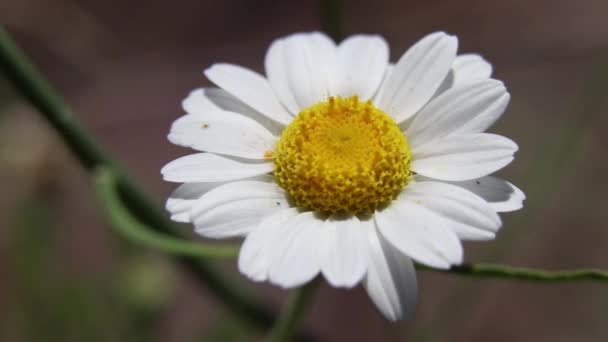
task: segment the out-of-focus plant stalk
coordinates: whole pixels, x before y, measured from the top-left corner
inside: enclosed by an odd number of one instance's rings
[[[100,167],[110,169],[116,177],[119,192],[130,210],[146,225],[160,232],[173,236],[179,236],[164,212],[147,197],[126,175],[96,142],[93,138],[78,122],[74,114],[62,100],[45,78],[38,72],[12,40],[4,28],[0,27],[0,67],[6,76],[26,99],[37,108],[41,115],[49,122],[81,164],[91,172]],[[202,258],[196,258],[183,256],[176,259],[190,271],[230,308],[245,321],[264,329],[270,328],[274,321],[274,315],[244,294],[242,289],[237,289],[227,277]]]
[[[343,32],[342,34],[340,11],[340,0],[320,0],[320,7],[319,5],[321,24],[322,30],[330,36],[333,40],[338,41],[342,38]]]
[[[318,277],[301,287],[293,291],[288,298],[276,324],[270,332],[267,338],[266,342],[284,342],[291,341],[297,329],[298,324],[302,319],[314,293],[322,280]]]

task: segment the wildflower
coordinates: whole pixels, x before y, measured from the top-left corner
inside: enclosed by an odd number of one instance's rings
[[[501,135],[482,133],[502,115],[511,97],[501,81],[491,79],[492,66],[478,55],[457,55],[457,38],[442,32],[430,34],[411,47],[394,65],[389,63],[389,49],[384,39],[374,35],[353,35],[337,45],[323,33],[297,33],[273,42],[265,58],[266,76],[233,64],[216,64],[205,70],[205,76],[219,87],[194,90],[182,103],[187,114],[173,122],[168,139],[173,143],[202,151],[170,162],[161,170],[165,181],[184,183],[172,193],[166,205],[175,221],[193,223],[196,233],[209,238],[245,237],[238,260],[239,270],[254,281],[267,281],[286,288],[300,286],[321,273],[332,286],[350,288],[362,282],[378,309],[392,321],[412,314],[418,295],[413,261],[436,268],[447,269],[463,260],[462,240],[488,240],[494,238],[502,223],[497,213],[520,209],[525,196],[515,185],[490,175],[511,162],[518,145]]]

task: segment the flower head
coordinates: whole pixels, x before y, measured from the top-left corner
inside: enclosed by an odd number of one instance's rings
[[[352,287],[361,282],[380,311],[391,321],[412,314],[418,292],[412,260],[438,269],[462,263],[462,240],[492,240],[502,223],[497,213],[521,208],[525,195],[513,185],[490,175],[512,161],[518,145],[504,137],[484,132],[502,115],[510,99],[502,82],[490,78],[492,66],[478,55],[457,55],[457,38],[440,32],[428,35],[411,47],[394,65],[389,62],[388,46],[382,37],[371,35],[353,35],[337,45],[322,32],[293,34],[272,43],[265,57],[266,76],[231,64],[216,64],[205,71],[205,76],[219,87],[194,90],[182,103],[187,114],[173,122],[169,136],[171,142],[201,151],[172,161],[161,170],[165,180],[184,183],[173,192],[166,205],[175,221],[192,223],[199,234],[212,238],[245,237],[238,260],[239,270],[254,281],[268,281],[286,288],[302,285],[321,273],[335,287]]]

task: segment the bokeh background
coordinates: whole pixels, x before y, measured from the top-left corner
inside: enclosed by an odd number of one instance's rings
[[[512,95],[511,105],[493,131],[510,137],[521,146],[514,163],[500,173],[527,192],[525,210],[503,215],[505,226],[494,242],[466,244],[466,260],[555,269],[590,267],[608,268],[607,158],[608,96],[608,2],[602,0],[418,1],[377,0],[338,1],[338,28],[343,35],[362,32],[383,34],[389,42],[393,61],[421,36],[437,29],[459,35],[461,52],[479,52],[493,63],[496,77],[504,81]],[[215,297],[167,258],[124,242],[110,230],[95,202],[90,176],[80,167],[48,124],[2,80],[0,90],[0,341],[252,341],[263,335],[235,318]],[[231,62],[262,71],[264,52],[274,38],[293,32],[322,29],[326,12],[320,1],[238,1],[1,0],[0,25],[5,26],[75,110],[86,127],[161,205],[174,185],[162,182],[158,171],[167,162],[189,151],[170,145],[165,138],[171,122],[181,114],[180,102],[192,88],[210,85],[201,70],[217,61]],[[323,341],[604,341],[608,339],[608,285],[596,283],[539,284],[499,280],[483,280],[427,272],[419,273],[420,298],[416,318],[393,324],[382,318],[361,288],[348,291],[321,286],[302,328]],[[279,308],[287,292],[269,286],[254,284],[235,274],[242,284],[253,289],[269,307]],[[235,273],[235,262],[218,262],[218,266]]]

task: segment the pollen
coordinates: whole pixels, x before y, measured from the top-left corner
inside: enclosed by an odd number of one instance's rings
[[[370,101],[362,102],[355,96],[350,98],[330,97],[326,101],[315,104],[301,111],[288,127],[283,132],[275,148],[274,158],[275,166],[274,175],[279,185],[289,193],[296,206],[326,214],[341,213],[349,213],[359,215],[367,215],[393,200],[407,183],[412,173],[410,169],[411,154],[406,138],[393,119],[376,107]]]

